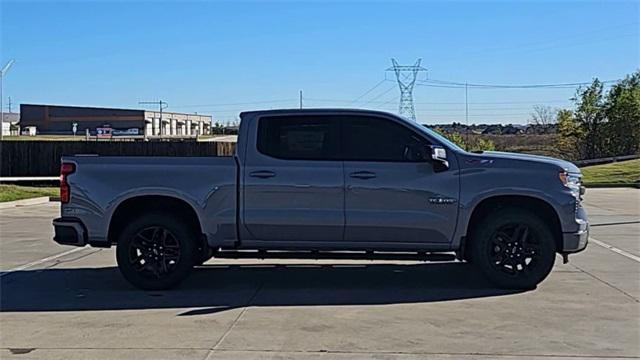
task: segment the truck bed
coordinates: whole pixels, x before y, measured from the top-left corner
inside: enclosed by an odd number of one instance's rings
[[[203,229],[208,238],[220,240],[235,237],[236,196],[237,166],[233,157],[157,157],[76,155],[63,157],[63,162],[70,162],[76,165],[74,173],[67,177],[72,190],[71,202],[62,206],[62,217],[81,217],[89,231],[88,237],[94,242],[108,242],[108,225],[115,209],[130,197],[149,196],[169,196],[186,202],[198,211]],[[234,232],[222,234],[221,232]]]

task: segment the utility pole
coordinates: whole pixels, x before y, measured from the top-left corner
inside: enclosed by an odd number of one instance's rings
[[[12,113],[12,101],[11,97],[8,97],[8,112],[11,113]]]
[[[394,58],[391,59],[393,66],[387,69],[387,71],[394,71],[400,91],[399,115],[404,115],[413,120],[416,121],[415,110],[413,100],[413,90],[416,79],[419,72],[425,72],[428,70],[420,66],[421,59],[418,59],[414,65],[399,65]]]
[[[303,94],[301,89],[299,92],[299,108],[302,109],[303,107]]]
[[[167,108],[168,107],[168,103],[161,100],[157,101],[147,101],[139,102],[139,104],[149,104],[158,105],[159,107],[159,118],[160,134],[162,137],[164,130],[163,131],[164,126],[162,120],[162,118],[163,110]],[[145,139],[147,134],[146,133],[146,128],[145,131]],[[153,122],[152,124],[152,129],[153,127]]]
[[[465,150],[467,150],[468,152],[469,146],[469,134],[470,128],[469,128],[468,107],[468,83],[465,82],[465,117],[467,130],[466,128],[466,139]]]
[[[0,70],[0,140],[4,139],[3,138],[4,130],[3,132],[4,127],[4,123],[3,92],[3,81],[4,77],[8,71],[15,61],[14,59],[8,61],[6,65]]]

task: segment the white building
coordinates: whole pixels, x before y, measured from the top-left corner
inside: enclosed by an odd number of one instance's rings
[[[209,134],[211,130],[212,117],[208,115],[189,114],[166,112],[161,113],[153,111],[145,111],[145,127],[144,131],[147,136],[178,136],[182,137]]]
[[[3,119],[2,120],[2,136],[18,135],[19,131],[17,127],[20,119],[20,114],[11,112],[12,113],[3,112],[2,115]],[[15,130],[12,133],[11,129],[13,125]]]

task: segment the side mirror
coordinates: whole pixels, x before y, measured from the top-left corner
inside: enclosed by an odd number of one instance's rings
[[[429,147],[431,151],[431,158],[437,163],[441,164],[445,168],[449,169],[449,164],[447,160],[447,155],[446,151],[443,147],[436,145],[430,145]]]

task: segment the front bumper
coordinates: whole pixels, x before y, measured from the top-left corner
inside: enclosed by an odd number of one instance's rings
[[[589,231],[589,224],[587,220],[580,219],[576,219],[576,221],[579,225],[579,229],[577,232],[567,233],[563,233],[563,246],[562,253],[574,253],[579,252],[585,249],[588,243]]]
[[[62,245],[85,246],[87,243],[87,237],[85,228],[79,220],[64,218],[58,218],[53,220],[53,225],[55,230],[54,241]]]

